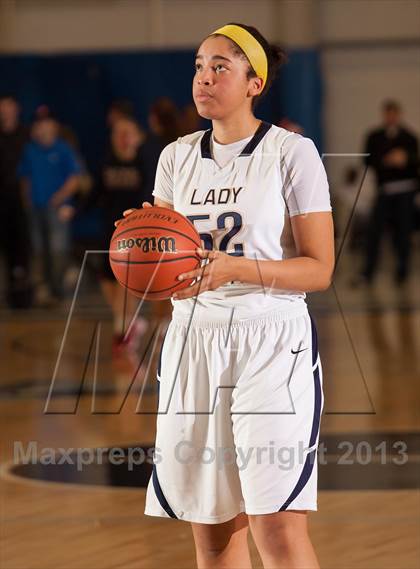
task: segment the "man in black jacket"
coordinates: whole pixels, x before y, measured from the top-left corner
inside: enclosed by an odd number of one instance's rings
[[[376,176],[377,188],[377,194],[372,209],[368,232],[365,264],[362,276],[364,280],[370,283],[374,276],[377,268],[379,251],[382,238],[387,222],[391,224],[393,235],[393,242],[397,258],[397,265],[395,275],[396,284],[402,284],[408,277],[411,245],[411,237],[414,215],[414,196],[419,187],[419,154],[417,136],[401,124],[401,108],[398,102],[393,100],[387,100],[382,104],[383,120],[383,126],[368,133],[365,144],[365,164],[373,168]]]
[[[30,270],[30,262],[31,250],[29,224],[22,199],[17,173],[17,167],[22,154],[23,148],[29,138],[28,130],[19,121],[19,104],[12,94],[2,94],[0,98],[0,248],[3,252],[6,260],[7,276],[7,288],[6,295],[9,306],[13,308],[24,308],[29,307],[32,301],[32,290]]]

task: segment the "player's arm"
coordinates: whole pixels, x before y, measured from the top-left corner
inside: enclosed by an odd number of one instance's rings
[[[173,204],[171,204],[159,198],[155,197],[154,199],[154,203],[153,205],[149,202],[148,201],[142,202],[142,208],[153,207],[154,204],[154,206],[163,207],[173,210]],[[128,216],[129,215],[136,210],[134,209],[128,209],[123,212],[124,217]]]
[[[182,299],[207,290],[213,290],[225,282],[234,281],[259,285],[268,290],[273,289],[309,292],[327,289],[330,285],[334,266],[334,234],[327,176],[318,152],[312,140],[307,138],[295,136],[289,140],[290,145],[285,149],[283,165],[285,183],[282,190],[289,214],[290,222],[296,253],[292,258],[273,260],[259,260],[243,256],[231,256],[219,251],[204,252],[210,261],[200,268],[179,276],[183,278],[194,278],[200,276],[200,282],[175,294]]]
[[[166,202],[159,198],[155,198],[154,201],[154,205],[156,206],[163,207],[174,210],[173,204]]]
[[[297,251],[297,256],[289,259],[279,260],[258,260],[242,257],[235,257],[236,269],[234,278],[243,282],[261,285],[268,289],[272,288],[287,290],[297,290],[307,292],[325,290],[330,286],[334,265],[334,236],[332,216],[331,212],[314,212],[308,214],[292,216],[291,221],[292,229]]]
[[[323,164],[315,145],[311,139],[303,137],[290,138],[290,146],[285,149],[283,168],[286,182],[283,188],[285,202],[287,206],[296,253],[295,257],[278,260],[257,260],[238,257],[238,273],[235,280],[263,285],[264,287],[292,291],[312,292],[326,289],[330,286],[334,265],[334,232],[327,175]]]
[[[153,205],[149,202],[146,201],[142,203],[142,208],[146,208],[156,206],[168,208],[173,210],[173,204],[170,204],[158,198],[154,198],[154,203]],[[136,211],[136,207],[131,209],[125,210],[123,213],[123,218],[120,219],[115,221],[114,226],[118,226],[121,221],[135,211]]]
[[[184,273],[178,277],[180,280],[199,277],[199,282],[173,294],[171,298],[178,299],[188,298],[207,290],[213,290],[226,282],[233,280],[259,285],[266,290],[274,289],[309,292],[327,289],[330,285],[334,266],[334,242],[332,214],[328,211],[320,211],[291,217],[291,222],[297,253],[297,257],[281,260],[258,260],[241,256],[232,256],[220,251],[208,251],[196,250],[202,258],[208,258],[210,262],[206,265],[195,270]]]

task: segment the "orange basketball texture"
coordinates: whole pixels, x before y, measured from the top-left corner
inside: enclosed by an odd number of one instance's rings
[[[173,292],[183,289],[190,285],[194,279],[189,279],[185,281],[178,281],[177,277],[182,273],[199,268],[202,260],[196,251],[196,247],[201,247],[200,236],[194,226],[185,216],[173,210],[157,206],[137,210],[128,216],[118,225],[111,239],[109,251],[109,262],[116,279],[133,294],[146,300],[160,300],[169,298]]]

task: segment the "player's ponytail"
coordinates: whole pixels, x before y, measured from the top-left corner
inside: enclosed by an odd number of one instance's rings
[[[249,32],[259,43],[262,47],[267,57],[267,78],[263,90],[260,95],[254,97],[252,101],[252,109],[254,109],[258,103],[269,90],[281,66],[288,62],[288,57],[284,49],[280,46],[276,44],[270,44],[260,32],[254,27],[235,22],[230,22],[228,25],[240,26]],[[247,58],[244,52],[234,41],[230,40],[232,45],[232,49],[235,54]],[[258,76],[250,64],[247,74],[247,79]],[[216,33],[211,35],[220,35]]]
[[[271,61],[271,69],[274,76],[279,68],[284,64],[288,62],[288,57],[286,53],[283,48],[275,44],[269,44],[269,53],[268,57],[269,61],[269,72],[270,70],[270,59]]]

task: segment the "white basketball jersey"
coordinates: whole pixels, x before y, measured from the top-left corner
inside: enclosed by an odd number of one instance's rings
[[[314,144],[310,139],[263,121],[239,154],[220,167],[212,157],[212,129],[196,132],[179,138],[165,148],[160,156],[153,195],[173,204],[175,210],[189,218],[194,224],[207,249],[215,249],[237,256],[242,255],[256,261],[288,259],[297,255],[290,223],[290,216],[315,211],[331,211],[328,183],[324,167]],[[276,289],[233,280],[213,290],[200,293],[197,298],[173,301],[174,313],[188,315],[195,312],[229,320],[234,309],[233,319],[240,319],[266,313],[273,309],[286,309],[305,302],[305,291]]]

